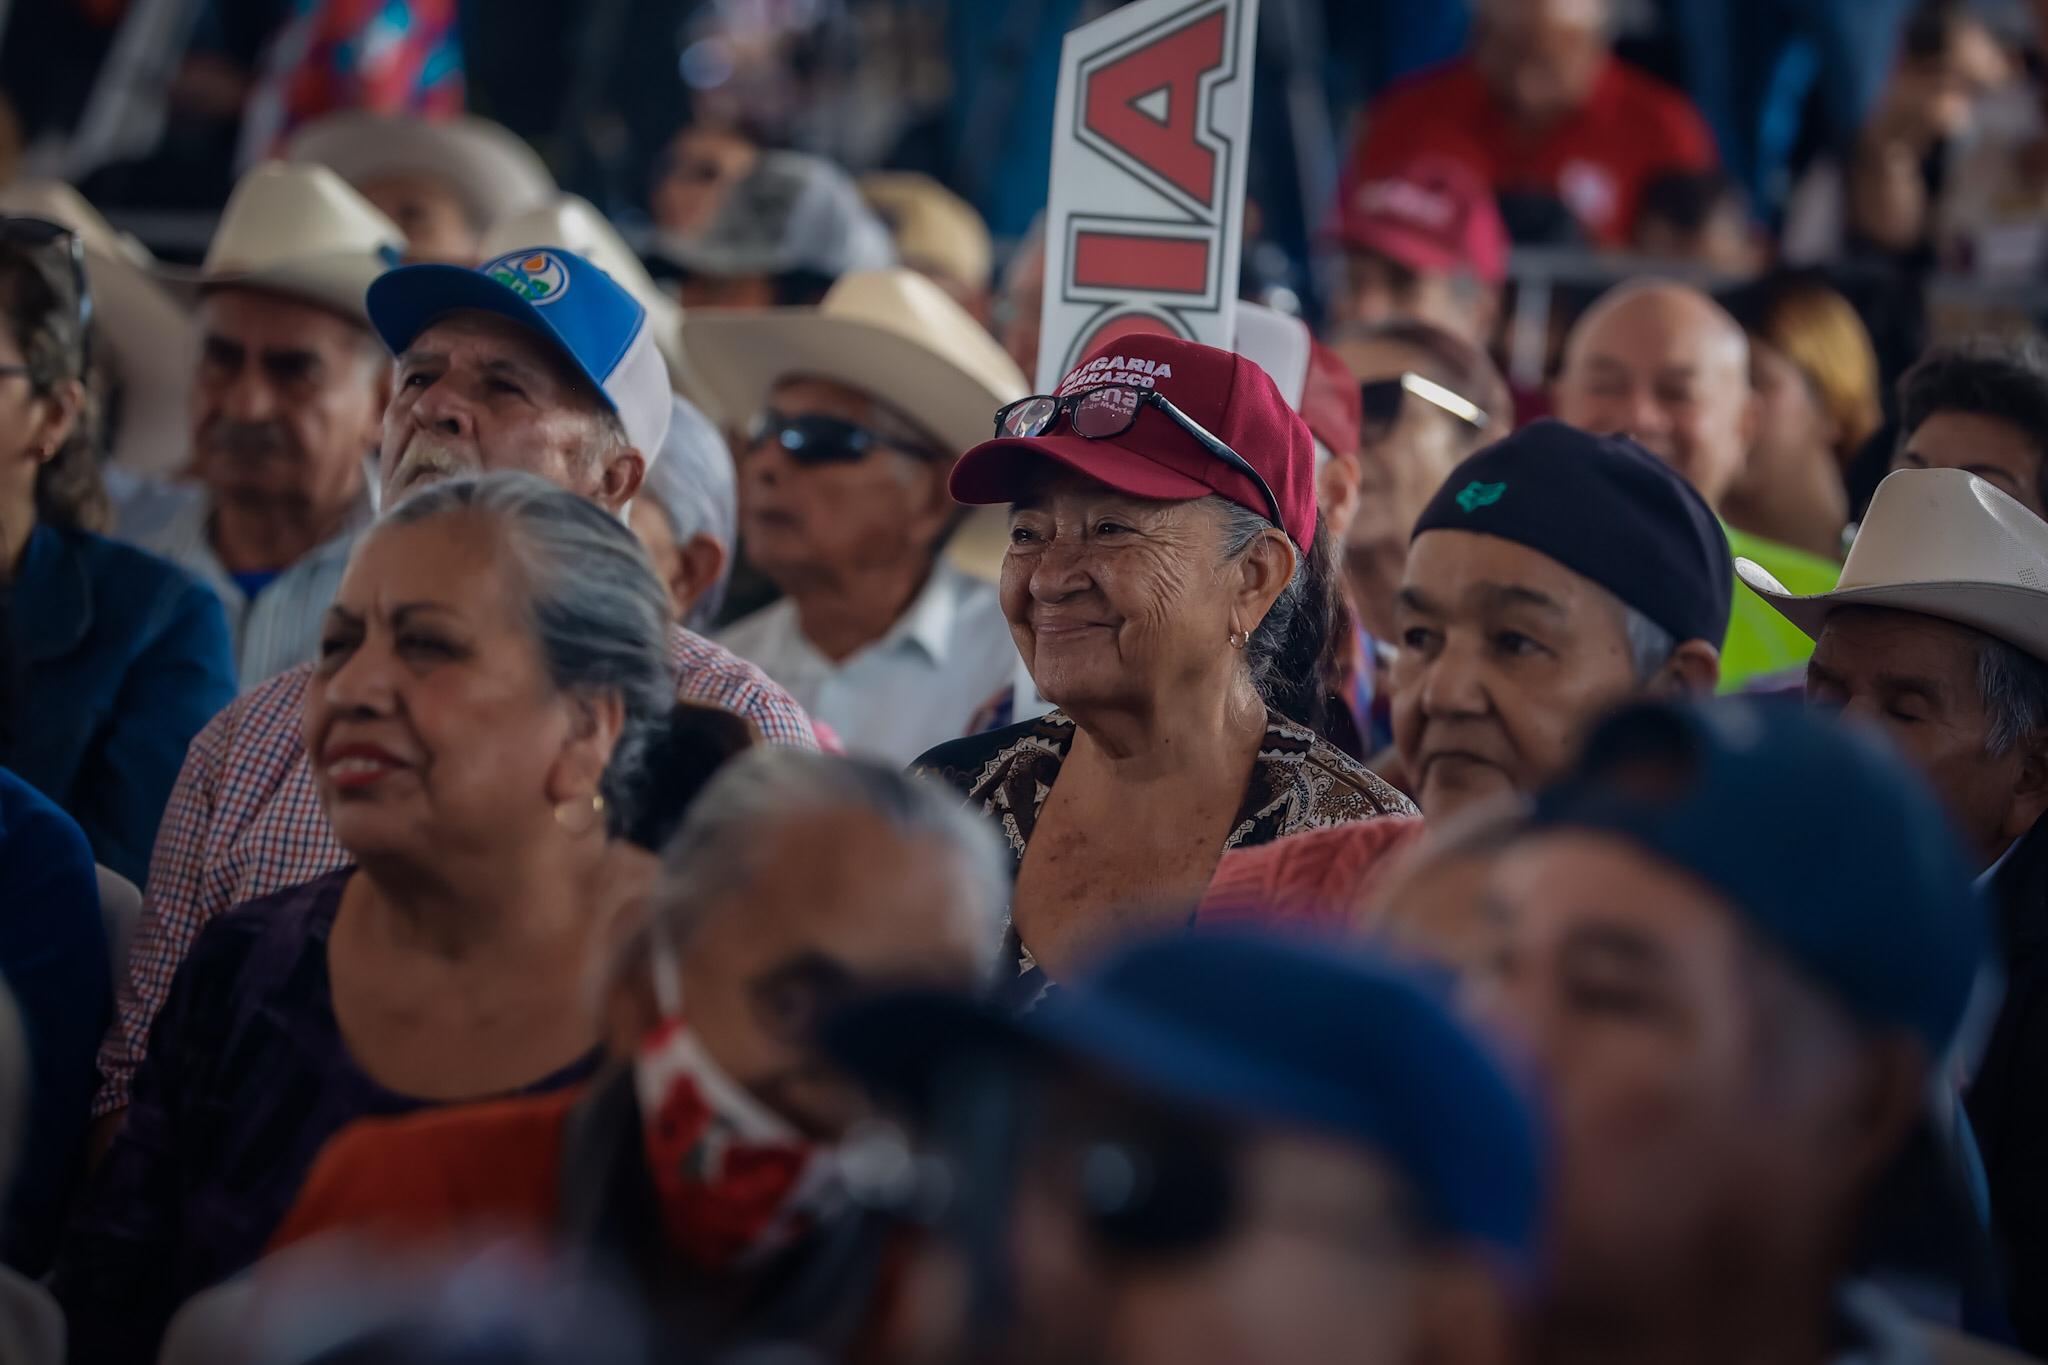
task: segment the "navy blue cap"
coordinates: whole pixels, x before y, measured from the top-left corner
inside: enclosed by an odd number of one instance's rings
[[[1453,471],[1419,517],[1413,536],[1436,530],[1461,530],[1496,536],[1528,547],[1597,584],[1680,641],[1700,639],[1719,647],[1727,632],[1735,583],[1731,549],[1718,519],[1693,487],[1643,447],[1624,436],[1599,437],[1551,419],[1537,421],[1470,457]]]
[[[539,336],[594,386],[600,399],[617,413],[634,448],[649,462],[659,453],[671,417],[670,382],[644,306],[594,263],[560,246],[535,246],[508,253],[474,269],[446,264],[418,264],[391,270],[370,283],[366,300],[369,319],[388,350],[396,357],[437,321],[459,311],[481,311],[504,317]]]
[[[1938,1059],[1955,1035],[1992,944],[1988,913],[1973,888],[1970,867],[1945,812],[1923,781],[1875,735],[1790,701],[1742,700],[1697,705],[1651,704],[1624,709],[1595,729],[1575,770],[1536,799],[1535,825],[1592,829],[1620,836],[1711,886],[1804,975],[1833,993],[1866,1028],[1915,1034]]]
[[[886,1091],[917,1098],[966,1050],[999,1056],[1014,1049],[1098,1066],[1164,1099],[1247,1125],[1309,1131],[1357,1143],[1402,1176],[1424,1217],[1441,1233],[1486,1244],[1522,1270],[1533,1255],[1542,1190],[1543,1155],[1533,1108],[1483,1043],[1454,1016],[1438,992],[1410,970],[1295,937],[1204,931],[1133,945],[1052,994],[1027,1016],[1010,1016],[992,1006],[929,991],[901,993],[856,1006],[833,1023],[826,1042],[846,1066]]]

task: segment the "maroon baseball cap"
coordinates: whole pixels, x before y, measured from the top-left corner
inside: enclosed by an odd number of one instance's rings
[[[1336,236],[1346,246],[1374,252],[1418,273],[1433,274],[1467,271],[1490,284],[1500,285],[1507,275],[1509,237],[1492,190],[1483,179],[1463,163],[1443,156],[1420,157],[1392,175],[1366,178],[1351,186],[1340,202]]]
[[[1057,388],[1059,398],[1105,384],[1154,390],[1244,459],[1268,484],[1281,510],[1283,529],[1302,550],[1311,545],[1316,525],[1313,437],[1263,368],[1232,352],[1160,334],[1125,334],[1100,346],[1070,372]],[[964,453],[949,478],[952,495],[964,505],[1013,502],[1028,475],[1047,457],[1133,497],[1179,502],[1215,494],[1266,517],[1271,513],[1256,483],[1215,455],[1156,406],[1141,405],[1130,430],[1112,438],[1092,439],[1077,434],[1065,413],[1043,436],[992,439]]]

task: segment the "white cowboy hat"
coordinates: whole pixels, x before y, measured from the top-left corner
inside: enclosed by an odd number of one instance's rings
[[[189,455],[186,415],[196,347],[191,316],[152,275],[157,261],[139,241],[114,229],[73,187],[54,180],[21,180],[0,188],[0,213],[41,218],[73,229],[83,244],[96,324],[94,342],[120,379],[118,422],[109,436],[112,465],[139,476],[171,476],[181,471]]]
[[[399,262],[406,240],[397,226],[327,167],[270,162],[252,169],[237,185],[225,207],[204,261],[198,270],[164,270],[160,275],[174,290],[194,294],[221,287],[252,288],[307,300],[368,326],[365,297],[370,282]]]
[[[756,310],[694,309],[685,317],[683,333],[691,362],[727,422],[746,421],[759,411],[776,381],[793,376],[822,377],[871,394],[917,422],[955,456],[989,438],[996,409],[1027,394],[1026,379],[992,336],[935,283],[913,270],[899,267],[850,273],[838,280],[817,307]]]
[[[544,162],[531,146],[497,122],[469,115],[434,122],[408,115],[352,110],[330,115],[305,126],[291,140],[283,155],[288,162],[324,165],[357,188],[386,177],[417,174],[445,183],[462,203],[467,216],[479,230],[489,229],[504,219],[537,208],[557,194],[557,185]]]
[[[582,256],[601,269],[647,309],[653,337],[669,371],[672,388],[688,393],[682,336],[683,311],[680,303],[656,284],[640,259],[604,216],[583,197],[558,193],[543,203],[494,225],[482,238],[481,255],[486,261],[533,244],[557,245]]]
[[[1741,580],[1807,635],[1817,638],[1830,611],[1847,606],[1881,607],[1923,614],[1977,629],[2048,663],[2048,525],[1998,488],[1960,469],[1899,470],[1880,483],[1833,592],[1804,596],[1791,595],[1763,566],[1739,557],[1734,565]]]

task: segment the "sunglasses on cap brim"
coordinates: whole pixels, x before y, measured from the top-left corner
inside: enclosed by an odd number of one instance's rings
[[[1367,426],[1390,427],[1397,422],[1406,396],[1413,395],[1479,430],[1486,429],[1491,419],[1483,409],[1457,393],[1417,373],[1406,372],[1398,376],[1362,383],[1360,387],[1363,420]]]
[[[1276,528],[1286,529],[1277,499],[1267,483],[1250,462],[1155,390],[1129,385],[1101,385],[1062,396],[1032,395],[1003,406],[995,415],[996,438],[1027,439],[1045,435],[1064,416],[1075,434],[1090,440],[1111,440],[1130,431],[1143,407],[1153,406],[1198,443],[1207,452],[1253,482],[1264,499],[1269,519]]]
[[[793,462],[802,466],[856,463],[878,448],[892,449],[923,461],[938,458],[936,453],[847,420],[824,415],[789,416],[769,407],[757,416],[746,432],[749,451],[771,440]]]

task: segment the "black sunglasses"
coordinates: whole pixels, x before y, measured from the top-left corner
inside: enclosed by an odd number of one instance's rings
[[[1412,395],[1481,430],[1489,424],[1490,416],[1475,404],[1449,389],[1419,374],[1408,372],[1394,377],[1362,383],[1360,387],[1364,423],[1369,428],[1390,428],[1398,421],[1402,405],[1407,395]]]
[[[1053,427],[1063,412],[1075,433],[1089,440],[1111,439],[1130,431],[1143,407],[1154,406],[1201,445],[1206,451],[1252,481],[1263,496],[1271,523],[1284,531],[1286,527],[1276,498],[1266,481],[1248,461],[1155,390],[1126,385],[1102,385],[1063,396],[1032,395],[1003,406],[995,415],[995,435],[999,438],[1027,438],[1041,436]]]
[[[807,466],[858,462],[879,446],[894,449],[921,459],[932,459],[932,452],[843,419],[821,415],[789,416],[768,407],[754,420],[747,433],[749,450],[771,439],[798,465]]]

